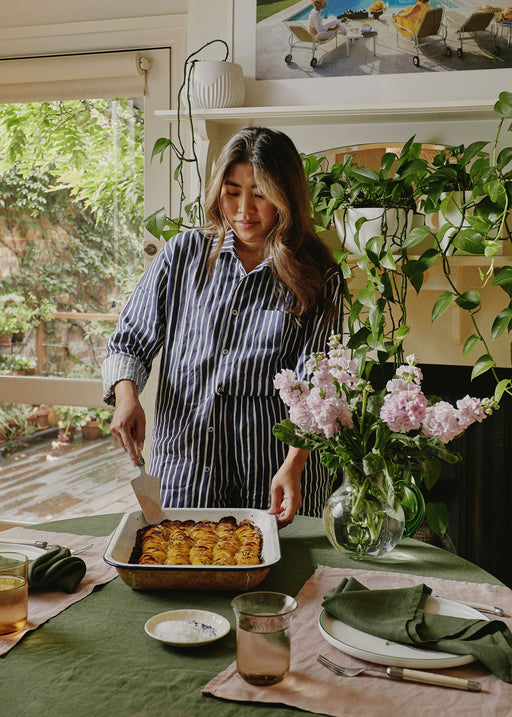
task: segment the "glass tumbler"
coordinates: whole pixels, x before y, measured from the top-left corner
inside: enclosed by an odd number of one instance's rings
[[[238,672],[244,680],[254,685],[267,686],[281,681],[288,674],[290,663],[290,625],[292,614],[298,606],[294,598],[282,593],[261,591],[242,594],[234,598],[231,603],[236,617],[236,656]]]
[[[27,576],[28,560],[26,556],[20,553],[12,552],[0,552],[0,634],[6,634],[18,631],[26,625],[28,610],[28,587]]]

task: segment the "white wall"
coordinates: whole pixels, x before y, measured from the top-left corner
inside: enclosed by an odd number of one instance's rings
[[[102,20],[181,13],[187,12],[187,0],[147,0],[143,3],[138,0],[43,0],[23,0],[19,3],[2,0],[1,15],[1,22],[2,28],[9,28],[95,20]]]

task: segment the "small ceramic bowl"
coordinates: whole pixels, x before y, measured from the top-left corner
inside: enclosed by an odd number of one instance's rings
[[[155,639],[167,644],[178,646],[194,646],[207,644],[215,641],[227,635],[231,628],[229,621],[223,616],[209,611],[190,609],[183,609],[164,612],[151,617],[145,624],[145,632]]]

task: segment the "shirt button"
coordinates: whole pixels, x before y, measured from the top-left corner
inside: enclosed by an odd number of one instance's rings
[[[237,313],[239,313],[237,309],[233,309],[232,311],[232,315],[235,316],[239,314]]]
[[[230,351],[226,348],[224,349],[223,349],[222,353],[223,355],[227,355],[229,352]]]
[[[209,466],[207,466],[204,468],[204,472],[207,473],[211,471],[209,470],[211,470]]]
[[[207,428],[208,432],[212,433],[214,430],[215,429],[211,426]]]

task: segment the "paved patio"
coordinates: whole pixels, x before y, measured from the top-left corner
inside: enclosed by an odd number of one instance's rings
[[[0,521],[31,524],[51,520],[98,514],[125,512],[140,509],[129,481],[139,473],[131,464],[125,453],[111,436],[93,441],[85,441],[78,435],[71,444],[61,445],[56,440],[56,435],[47,436],[21,443],[14,452],[3,453],[0,462]]]

